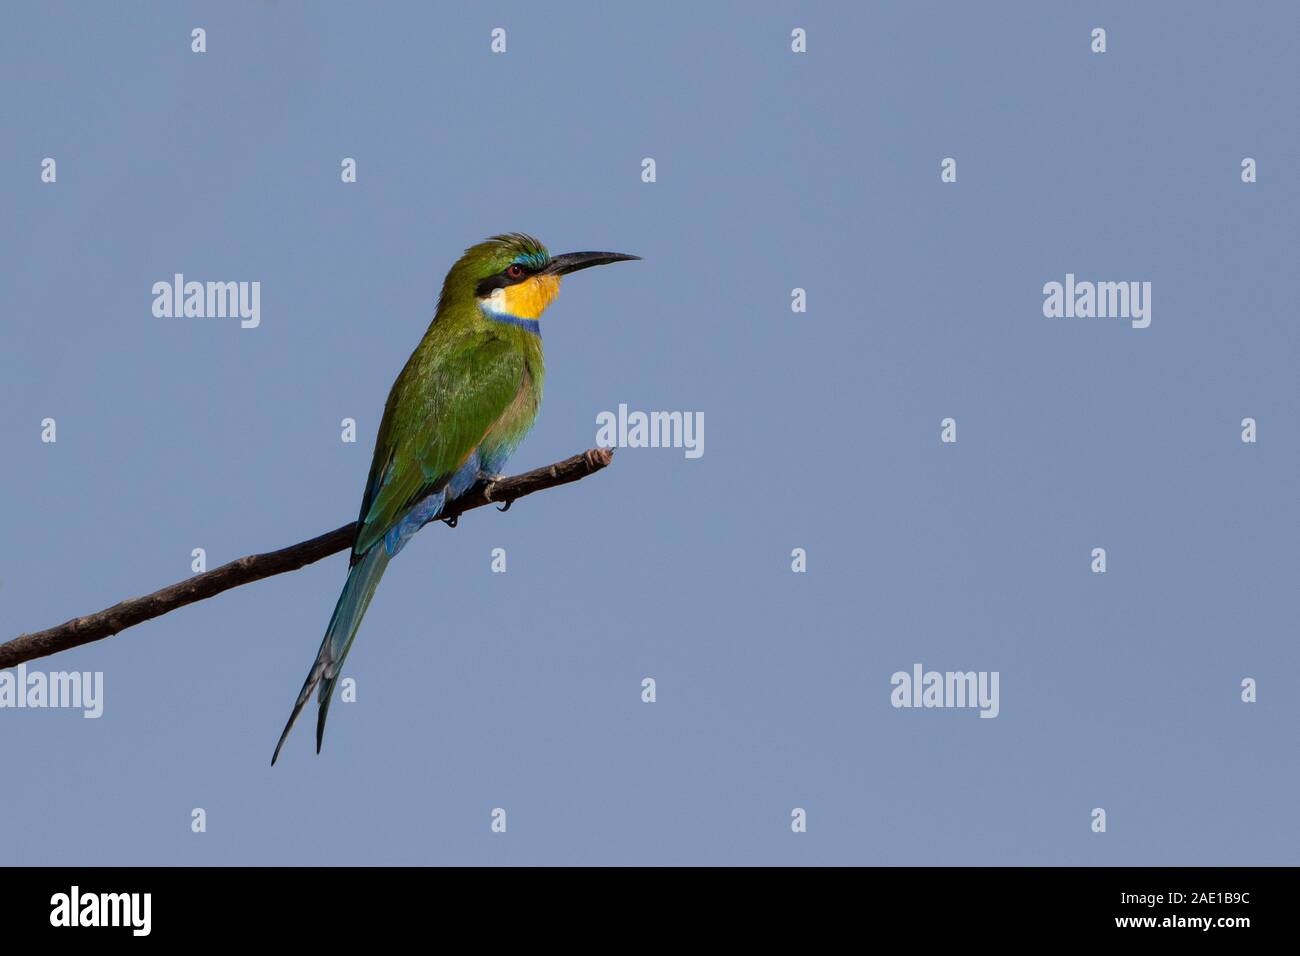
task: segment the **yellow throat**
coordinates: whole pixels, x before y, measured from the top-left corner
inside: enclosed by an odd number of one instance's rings
[[[558,294],[561,276],[555,275],[537,275],[518,283],[493,290],[492,295],[480,301],[484,308],[498,315],[506,315],[521,319],[537,320]]]

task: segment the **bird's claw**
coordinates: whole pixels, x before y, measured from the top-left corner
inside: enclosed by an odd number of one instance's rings
[[[492,494],[495,489],[496,484],[504,479],[506,475],[500,474],[490,474],[486,472],[479,472],[478,476],[478,480],[484,484],[484,489],[487,500],[491,500]],[[508,511],[513,502],[513,498],[504,502],[497,510],[501,512]]]
[[[459,520],[459,515],[454,515],[450,517],[441,519],[449,528],[456,528]]]

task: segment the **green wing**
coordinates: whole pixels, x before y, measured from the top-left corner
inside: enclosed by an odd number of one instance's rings
[[[392,388],[380,428],[369,478],[358,521],[358,530],[352,557],[353,565],[420,501],[445,486],[516,397],[524,378],[524,356],[516,346],[505,340],[483,336],[426,355],[417,350]]]

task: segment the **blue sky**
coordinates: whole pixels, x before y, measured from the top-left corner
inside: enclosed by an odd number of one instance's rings
[[[347,664],[358,701],[335,704],[319,758],[305,720],[272,770],[269,755],[344,581],[342,556],[205,601],[31,668],[103,672],[105,713],[0,709],[0,813],[25,823],[5,836],[0,862],[16,864],[470,863],[1295,864],[1296,806],[1297,348],[1293,283],[1296,243],[1295,7],[1005,4],[697,4],[687,12],[625,4],[10,4],[0,31],[4,323],[0,327],[0,489],[9,503],[0,568],[0,624],[11,637],[185,578],[198,546],[212,565],[314,536],[354,517],[387,389],[429,322],[444,272],[465,245],[506,229],[534,233],[554,251],[613,248],[645,261],[573,275],[542,323],[549,372],[541,417],[510,470],[540,466],[592,446],[603,410],[702,412],[707,450],[624,449],[600,476],[421,533],[390,567]],[[890,675],[913,667],[1000,673],[1000,714],[890,707]],[[261,282],[261,323],[153,317],[151,286],[179,272],[196,280]],[[1094,281],[1151,281],[1152,324],[1044,317],[1042,287],[1070,274]],[[1240,182],[1242,157],[1258,160],[1258,183]],[[808,53],[790,52],[792,28],[807,29]],[[491,573],[491,549],[507,549],[508,573]],[[1095,26],[1107,28],[1107,53],[1088,50]],[[1093,548],[1107,549],[1107,573],[1089,572]],[[57,183],[40,182],[42,158],[57,159]],[[358,421],[358,442],[339,441],[344,417]],[[357,159],[357,183],[339,181],[344,157]],[[957,159],[957,182],[939,182],[943,158]],[[190,52],[192,28],[206,29],[207,53]],[[494,27],[507,29],[507,53],[490,52]],[[1239,700],[1244,677],[1258,681],[1258,702]],[[1239,441],[1246,416],[1258,421],[1258,442]],[[957,421],[957,443],[938,440],[945,417]],[[792,549],[806,549],[807,573],[791,573]],[[794,807],[807,810],[807,833],[790,831]],[[44,418],[57,420],[57,443],[40,442]],[[508,812],[507,833],[489,831],[496,807]]]

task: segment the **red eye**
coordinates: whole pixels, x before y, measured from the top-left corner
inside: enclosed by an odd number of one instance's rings
[[[516,263],[509,266],[506,271],[507,276],[512,279],[519,279],[523,277],[525,273],[524,267]]]

